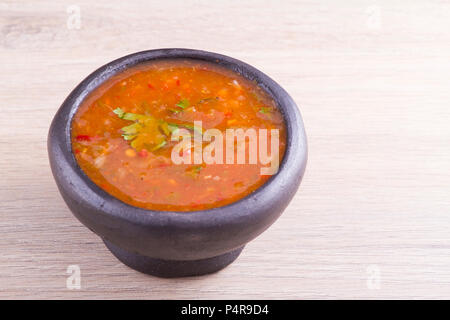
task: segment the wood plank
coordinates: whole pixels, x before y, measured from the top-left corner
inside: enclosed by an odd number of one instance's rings
[[[75,1],[81,10],[81,29],[67,29],[68,8],[74,1],[4,1],[0,2],[0,106],[2,113],[0,120],[0,233],[0,298],[106,298],[110,299],[125,298],[268,298],[450,298],[450,147],[450,33],[450,3],[446,1],[345,1],[218,1],[194,0],[157,2],[145,1]],[[217,274],[196,278],[165,280],[142,275],[122,265],[106,249],[100,240],[73,217],[61,199],[49,169],[46,147],[46,136],[51,119],[66,96],[90,72],[109,61],[132,52],[161,47],[187,47],[219,52],[245,61],[267,73],[287,89],[300,106],[308,133],[310,154],[307,172],[300,190],[281,218],[265,233],[249,244],[236,262]],[[66,289],[68,265],[79,265],[81,269],[81,290]],[[372,280],[379,272],[379,289]]]

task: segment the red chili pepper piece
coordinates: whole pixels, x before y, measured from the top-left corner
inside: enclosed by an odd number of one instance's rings
[[[176,85],[179,86],[180,86],[180,81],[178,78],[176,81]]]
[[[76,140],[79,141],[91,141],[91,137],[88,135],[78,135],[77,137],[76,135]]]
[[[154,86],[150,83],[147,84],[147,85],[149,89],[154,89]]]

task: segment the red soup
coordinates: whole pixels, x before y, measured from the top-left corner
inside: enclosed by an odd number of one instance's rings
[[[240,141],[234,138],[229,152],[226,136],[227,129],[255,129],[257,139],[262,137],[261,129],[267,129],[268,144],[274,139],[269,133],[277,131],[279,139],[277,150],[279,162],[284,155],[286,135],[284,120],[272,98],[255,83],[230,70],[211,63],[188,60],[163,60],[132,68],[112,78],[95,90],[81,105],[73,118],[72,127],[72,144],[73,152],[80,167],[90,179],[106,192],[128,204],[146,209],[166,211],[192,211],[219,207],[236,201],[248,195],[261,186],[269,179],[271,175],[263,174],[261,168],[268,167],[267,163],[248,161],[255,152],[249,147],[250,135]],[[218,148],[210,154],[223,161],[208,162],[201,159],[211,141],[223,139],[223,156]],[[231,154],[238,158],[239,143],[244,144],[246,161],[237,163],[225,159]],[[216,134],[223,133],[223,138],[217,135],[205,142],[206,133],[214,129]],[[188,138],[186,134],[204,138],[200,142]],[[174,154],[185,161],[174,161]],[[269,145],[267,154],[271,155]]]

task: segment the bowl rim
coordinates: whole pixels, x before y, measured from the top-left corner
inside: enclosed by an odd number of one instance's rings
[[[75,192],[89,202],[101,203],[101,208],[104,213],[139,224],[155,224],[155,218],[160,223],[169,223],[172,219],[189,224],[193,222],[220,223],[224,221],[246,219],[251,212],[251,208],[257,203],[263,206],[268,206],[284,190],[277,190],[277,186],[282,189],[290,178],[290,174],[294,173],[298,175],[299,184],[305,170],[308,152],[304,127],[299,109],[288,93],[277,83],[268,76],[252,66],[239,60],[217,53],[195,49],[177,48],[165,48],[142,51],[130,54],[109,62],[91,73],[70,93],[59,109],[51,125],[49,134],[49,153],[61,152],[64,157],[58,157],[58,166],[69,171],[68,175],[78,179],[71,182],[71,188],[76,184]],[[204,210],[186,211],[163,211],[146,209],[128,204],[109,194],[94,183],[80,167],[72,151],[71,140],[71,130],[73,117],[84,100],[98,87],[112,77],[131,67],[156,60],[189,59],[204,61],[220,65],[235,72],[248,79],[253,80],[274,99],[283,116],[286,127],[286,147],[284,156],[279,166],[278,172],[256,190],[241,199],[223,206]],[[94,197],[85,197],[79,193],[86,191],[92,193]],[[56,144],[58,148],[51,148],[50,144]],[[66,121],[63,125],[57,121]]]

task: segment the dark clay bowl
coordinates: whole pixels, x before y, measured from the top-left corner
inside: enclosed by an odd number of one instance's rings
[[[171,277],[202,275],[220,270],[235,260],[239,255],[246,244],[267,229],[281,214],[297,191],[305,169],[307,157],[306,137],[300,113],[295,103],[285,90],[266,75],[251,66],[233,58],[210,52],[186,49],[161,49],[134,53],[111,62],[95,71],[79,84],[65,100],[55,116],[51,125],[48,138],[48,149],[51,168],[61,195],[74,215],[87,227],[102,238],[109,250],[123,263],[136,270],[156,276]],[[138,64],[160,59],[178,59],[176,58],[194,59],[216,63],[239,73],[246,78],[256,81],[260,87],[267,91],[277,103],[285,118],[287,130],[287,145],[285,155],[278,172],[268,182],[251,194],[241,200],[226,206],[202,211],[184,212],[165,212],[153,211],[131,206],[113,197],[92,182],[79,167],[72,153],[70,135],[72,118],[83,100],[102,83],[119,72]]]

